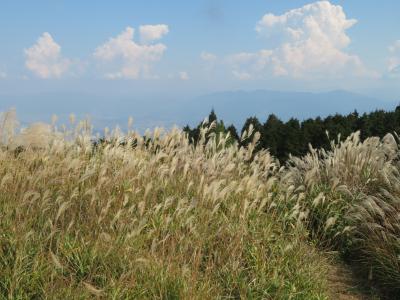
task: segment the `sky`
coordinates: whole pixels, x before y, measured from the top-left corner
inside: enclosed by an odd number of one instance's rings
[[[58,95],[79,95],[85,102],[84,95],[114,96],[119,95],[154,98],[192,97],[217,91],[262,89],[292,91],[324,91],[340,89],[354,91],[389,100],[400,99],[400,0],[369,1],[349,0],[344,1],[256,0],[201,0],[185,1],[177,0],[115,1],[39,0],[35,1],[1,0],[0,7],[0,94],[9,96],[54,93]]]

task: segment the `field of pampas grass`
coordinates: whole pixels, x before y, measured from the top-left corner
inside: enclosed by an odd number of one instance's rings
[[[333,297],[328,277],[331,262],[326,253],[336,251],[357,270],[361,279],[378,290],[383,297],[399,297],[400,277],[400,181],[397,137],[389,135],[382,140],[374,137],[361,142],[357,132],[341,143],[332,142],[332,150],[311,150],[304,158],[293,157],[284,167],[266,151],[254,152],[259,136],[250,128],[241,138],[253,138],[246,147],[241,147],[226,135],[215,135],[204,128],[201,139],[195,146],[178,127],[167,132],[157,128],[142,135],[131,130],[123,134],[118,130],[105,132],[101,140],[92,135],[90,124],[86,120],[57,128],[56,124],[36,124],[20,130],[14,112],[10,111],[1,115],[0,127],[0,299],[83,299],[96,297],[107,299],[329,299]]]

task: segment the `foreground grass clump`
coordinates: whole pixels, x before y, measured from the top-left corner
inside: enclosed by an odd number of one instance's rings
[[[252,137],[253,141],[244,149],[230,143],[229,136],[207,136],[204,129],[202,140],[194,147],[185,136],[178,128],[164,134],[157,129],[145,138],[131,131],[123,138],[117,135],[106,138],[111,142],[101,144],[94,148],[86,123],[79,124],[75,130],[57,130],[50,126],[38,124],[19,134],[14,134],[12,128],[3,121],[0,155],[0,299],[81,299],[95,296],[114,299],[209,299],[213,298],[236,299],[240,298],[267,299],[327,299],[328,289],[326,278],[328,264],[310,243],[306,230],[292,210],[292,201],[299,198],[296,192],[281,185],[283,169],[266,151],[253,153],[258,135],[250,132],[242,138]]]
[[[390,134],[381,139],[375,137],[360,141],[360,133],[356,132],[344,141],[337,144],[333,142],[330,151],[311,149],[309,154],[303,158],[292,158],[289,169],[285,176],[287,182],[301,194],[303,200],[295,203],[294,207],[297,212],[307,216],[303,220],[314,240],[324,247],[333,248],[340,251],[345,259],[350,262],[363,278],[373,286],[380,287],[382,294],[391,299],[398,299],[400,295],[400,176],[399,153],[397,137]]]

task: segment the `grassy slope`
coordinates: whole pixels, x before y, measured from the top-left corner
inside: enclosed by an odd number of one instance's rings
[[[141,298],[186,299],[235,298],[296,299],[327,299],[327,262],[308,242],[304,228],[295,226],[287,211],[281,211],[274,203],[293,196],[281,190],[277,181],[278,166],[268,153],[261,153],[249,164],[252,149],[225,148],[222,140],[219,146],[214,141],[195,150],[178,131],[170,133],[149,146],[139,141],[137,149],[108,145],[94,151],[85,136],[77,135],[72,143],[60,137],[53,141],[51,147],[31,149],[19,152],[3,149],[0,153],[0,210],[2,217],[0,221],[1,242],[0,253],[0,296],[11,299],[42,298],[60,299],[87,298],[92,294],[117,299]]]
[[[301,159],[293,158],[288,167],[283,168],[266,152],[253,153],[258,135],[247,135],[254,140],[247,148],[239,148],[224,137],[211,137],[207,144],[204,139],[196,148],[189,144],[185,136],[178,129],[162,135],[157,131],[150,134],[154,142],[148,143],[132,131],[128,135],[137,142],[137,147],[123,146],[118,142],[102,145],[94,150],[86,132],[87,124],[83,123],[73,131],[56,132],[46,125],[34,126],[17,137],[1,130],[0,174],[0,297],[7,299],[45,298],[54,299],[80,299],[95,296],[118,299],[151,298],[174,299],[244,298],[285,299],[327,299],[331,293],[328,281],[329,263],[315,246],[338,250],[373,282],[390,295],[398,295],[399,279],[399,200],[400,188],[397,161],[397,143],[391,135],[382,140],[370,139],[361,144],[356,134],[329,152],[312,150],[308,156]]]

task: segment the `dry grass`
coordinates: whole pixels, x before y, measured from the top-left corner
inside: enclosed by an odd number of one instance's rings
[[[208,299],[212,298],[235,299],[241,298],[288,299],[327,299],[328,291],[326,279],[328,264],[307,238],[307,232],[292,213],[291,204],[297,192],[286,188],[280,182],[285,171],[266,151],[253,154],[257,136],[247,148],[229,145],[227,136],[212,137],[206,142],[204,130],[202,140],[195,148],[178,128],[167,132],[157,129],[143,137],[132,131],[123,136],[117,131],[105,134],[109,142],[93,146],[88,122],[58,129],[53,125],[37,124],[21,132],[17,131],[12,116],[8,115],[1,133],[0,169],[0,297],[6,299],[78,299],[96,297],[116,299]]]
[[[400,183],[398,137],[390,134],[381,139],[373,137],[360,142],[358,131],[341,143],[332,143],[332,151],[310,149],[310,153],[304,158],[293,158],[286,177],[288,183],[296,187],[300,194],[304,195],[304,201],[298,201],[294,206],[297,211],[308,216],[303,221],[308,228],[312,237],[322,246],[336,249],[341,251],[345,258],[349,260],[362,277],[372,285],[381,288],[381,293],[391,299],[400,297]]]
[[[252,137],[253,141],[243,148],[233,144],[229,136],[209,134],[205,128],[199,143],[194,146],[179,128],[166,132],[158,128],[144,136],[130,130],[125,136],[118,130],[106,130],[104,143],[93,144],[90,124],[86,121],[58,129],[55,125],[35,124],[23,131],[18,130],[14,112],[7,112],[0,118],[0,297],[7,299],[24,299],[33,298],[68,299],[97,297],[117,299],[155,298],[162,299],[237,299],[241,298],[270,299],[327,299],[332,293],[329,286],[329,262],[321,253],[321,249],[339,250],[345,259],[349,260],[371,285],[380,287],[383,296],[400,297],[400,174],[397,137],[388,134],[384,139],[372,138],[361,141],[357,132],[343,142],[333,143],[330,151],[310,149],[309,154],[302,158],[292,158],[287,166],[282,166],[266,151],[254,152],[259,136],[249,129],[242,138]]]

